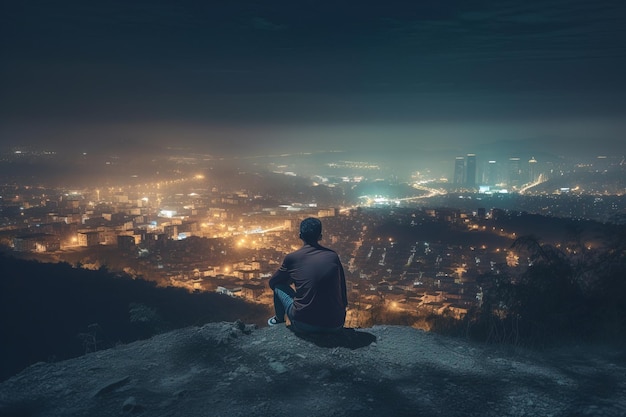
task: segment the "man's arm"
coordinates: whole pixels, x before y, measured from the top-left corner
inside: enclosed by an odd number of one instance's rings
[[[285,284],[290,285],[290,276],[286,265],[287,259],[286,256],[280,267],[272,276],[269,281],[269,287],[274,291],[275,286],[279,284]]]
[[[347,296],[347,289],[344,270],[342,265],[340,261],[339,262],[340,278],[341,284],[342,298],[344,306],[345,307],[347,307],[348,303]]]

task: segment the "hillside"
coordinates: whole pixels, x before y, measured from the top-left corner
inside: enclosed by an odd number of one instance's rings
[[[149,337],[155,334],[192,325],[201,325],[208,322],[231,321],[240,318],[251,323],[263,324],[270,313],[268,307],[213,293],[191,293],[181,288],[161,288],[151,282],[111,273],[104,268],[97,270],[89,270],[73,267],[66,263],[51,264],[20,260],[0,254],[0,334],[2,338],[0,345],[0,380],[4,380],[32,364],[41,361],[56,361],[78,356],[93,351]]]
[[[283,326],[255,329],[239,321],[234,323],[221,322],[186,328],[57,363],[38,363],[0,384],[0,416],[108,416],[112,415],[167,416],[525,416],[625,415],[626,408],[626,358],[621,350],[574,347],[537,353],[520,350],[505,352],[404,327],[382,326],[357,330],[347,330],[340,336],[300,337]]]

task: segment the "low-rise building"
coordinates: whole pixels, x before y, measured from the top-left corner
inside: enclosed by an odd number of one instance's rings
[[[32,233],[34,234],[29,234],[17,236],[13,239],[14,250],[22,252],[50,252],[60,250],[60,240],[58,236],[45,233]]]

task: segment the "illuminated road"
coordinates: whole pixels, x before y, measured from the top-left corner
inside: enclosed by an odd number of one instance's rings
[[[275,231],[280,230],[285,230],[286,228],[285,224],[284,225],[278,226],[266,229],[257,228],[243,232],[243,234],[247,235],[256,234],[263,234],[263,233]]]
[[[519,194],[523,194],[528,190],[547,181],[544,177],[542,173],[537,180],[537,181],[528,184],[524,186],[519,190]]]
[[[397,198],[392,198],[377,196],[374,197],[366,195],[358,198],[365,201],[363,202],[365,203],[342,208],[338,211],[345,212],[360,207],[370,207],[377,204],[398,204],[401,202],[411,201],[430,198],[432,197],[444,195],[448,192],[444,190],[426,187],[420,184],[413,184],[412,187],[418,190],[425,191],[428,193],[420,196]]]
[[[427,195],[412,197],[408,197],[399,200],[402,201],[407,201],[419,199],[429,198],[437,196],[441,196],[447,194],[446,190],[436,189],[424,186],[420,184],[412,184],[412,187],[419,190],[424,191],[428,193]]]

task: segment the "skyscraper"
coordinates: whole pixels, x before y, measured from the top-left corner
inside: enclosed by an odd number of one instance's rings
[[[454,173],[453,184],[457,185],[461,185],[464,184],[465,163],[464,158],[465,157],[459,156],[455,159]]]
[[[521,162],[519,157],[510,157],[509,160],[509,170],[508,187],[519,187],[522,183],[521,172],[522,174],[521,166]]]
[[[486,168],[485,175],[485,183],[490,186],[492,186],[496,185],[499,181],[497,167],[497,162],[494,160],[489,160]]]
[[[529,167],[528,170],[528,177],[529,182],[533,183],[534,182],[538,179],[537,164],[537,160],[533,156],[528,162]]]
[[[465,183],[467,187],[472,187],[472,188],[476,186],[476,154],[468,154],[466,162],[466,172]]]

